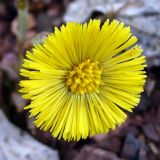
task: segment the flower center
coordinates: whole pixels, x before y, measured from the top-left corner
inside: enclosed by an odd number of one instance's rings
[[[74,66],[72,71],[70,71],[68,76],[67,77],[67,84],[71,90],[72,92],[76,92],[77,93],[82,94],[95,91],[98,92],[99,86],[101,84],[101,80],[102,68],[101,70],[98,66],[98,62],[91,62],[90,59],[89,59],[80,63],[76,66]]]

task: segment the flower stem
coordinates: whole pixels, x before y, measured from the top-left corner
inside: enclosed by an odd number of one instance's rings
[[[26,39],[27,29],[27,21],[28,9],[27,0],[19,0],[17,1],[18,15],[18,19],[19,31],[18,35],[17,48],[18,53],[19,57],[20,65],[21,65],[23,58],[23,45]]]

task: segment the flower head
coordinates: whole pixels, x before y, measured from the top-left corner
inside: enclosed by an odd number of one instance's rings
[[[25,80],[20,80],[20,86],[22,87],[21,92],[24,93],[23,97],[32,101],[25,109],[30,109],[30,115],[35,117],[34,124],[45,131],[50,131],[54,137],[63,138],[66,140],[76,140],[83,139],[96,134],[109,132],[109,129],[114,129],[116,125],[121,125],[127,117],[123,110],[131,111],[139,103],[140,97],[140,93],[142,92],[146,77],[144,69],[146,66],[146,62],[145,57],[141,55],[143,50],[137,45],[135,45],[137,38],[131,34],[130,27],[125,27],[123,22],[119,23],[116,19],[111,22],[107,19],[101,28],[100,25],[100,20],[90,20],[89,23],[80,24],[73,22],[67,23],[66,26],[62,25],[60,29],[56,28],[54,32],[49,35],[42,44],[36,44],[31,52],[27,51],[26,56],[24,60],[23,67],[20,71],[21,75],[28,78]]]

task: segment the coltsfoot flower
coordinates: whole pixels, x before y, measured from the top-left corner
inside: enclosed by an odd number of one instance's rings
[[[137,44],[136,46],[137,38],[131,34],[130,27],[125,27],[123,22],[119,23],[116,19],[111,22],[107,19],[101,28],[100,25],[100,20],[90,20],[88,24],[87,23],[81,24],[73,22],[70,22],[65,25],[62,25],[60,29],[56,28],[55,29],[54,33],[49,34],[43,43],[34,45],[32,52],[27,51],[23,64],[23,69],[20,70],[20,74],[28,79],[24,80],[20,80],[20,85],[22,88],[20,92],[24,93],[23,97],[32,101],[25,109],[29,109],[30,116],[35,118],[34,122],[37,127],[39,127],[45,131],[50,131],[54,137],[63,138],[68,141],[75,140],[84,139],[95,134],[106,133],[111,129],[115,129],[116,125],[120,125],[127,119],[124,110],[131,112],[134,107],[140,102],[140,94],[143,90],[146,76],[145,74],[144,67],[146,67],[146,59],[141,54],[143,50]]]

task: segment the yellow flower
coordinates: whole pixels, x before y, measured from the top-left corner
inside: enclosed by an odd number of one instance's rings
[[[37,127],[39,127],[45,131],[50,131],[54,137],[63,138],[68,141],[75,140],[84,139],[95,134],[106,133],[111,129],[115,129],[116,125],[120,125],[125,121],[127,117],[123,110],[131,111],[139,103],[140,97],[140,93],[142,92],[146,77],[144,69],[146,66],[146,59],[141,54],[143,50],[137,45],[135,45],[137,38],[131,34],[130,27],[125,27],[123,22],[119,23],[116,19],[111,22],[107,19],[101,28],[100,25],[100,20],[90,20],[89,23],[80,24],[73,22],[67,23],[66,26],[62,25],[60,29],[56,28],[54,32],[49,35],[42,44],[36,44],[31,52],[27,51],[26,56],[24,60],[23,67],[20,71],[21,75],[28,78],[25,80],[21,80],[19,85],[23,88],[19,91],[24,93],[23,97],[32,101],[25,109],[30,109],[30,116],[35,118],[34,122]]]

